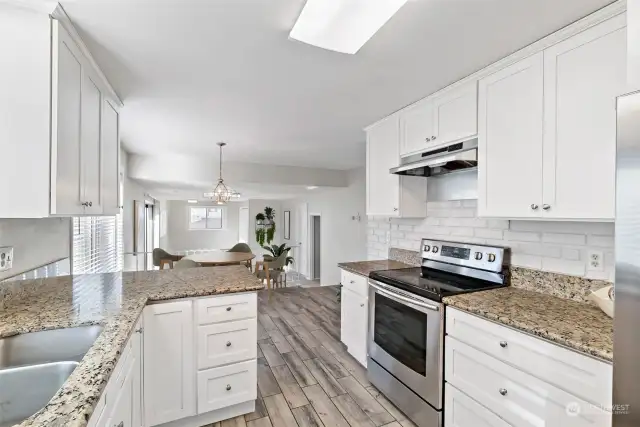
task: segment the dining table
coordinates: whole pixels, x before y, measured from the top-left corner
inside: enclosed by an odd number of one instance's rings
[[[256,255],[252,253],[217,251],[212,251],[214,252],[199,253],[186,256],[184,258],[194,261],[200,264],[204,267],[234,265],[245,264],[254,259]]]

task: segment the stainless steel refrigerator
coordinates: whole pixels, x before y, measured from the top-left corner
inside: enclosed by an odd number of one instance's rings
[[[613,427],[640,427],[640,421],[640,91],[618,97],[617,108],[617,169],[616,192],[615,251],[616,262],[615,273],[614,357],[613,368]]]

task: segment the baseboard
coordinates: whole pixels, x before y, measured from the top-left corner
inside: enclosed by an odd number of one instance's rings
[[[223,408],[218,410],[163,424],[159,427],[199,427],[247,414],[251,413],[255,411],[255,400],[250,401]]]

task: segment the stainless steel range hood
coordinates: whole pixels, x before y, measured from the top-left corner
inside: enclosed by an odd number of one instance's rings
[[[402,159],[400,166],[390,169],[390,173],[401,175],[430,177],[441,175],[456,171],[477,167],[478,159],[477,151],[478,139],[474,139],[413,155]]]

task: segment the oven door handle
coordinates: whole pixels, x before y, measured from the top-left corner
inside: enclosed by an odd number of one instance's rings
[[[412,299],[393,293],[377,285],[370,281],[369,284],[372,287],[378,292],[383,295],[399,302],[401,301],[412,304],[434,311],[439,311],[439,306],[435,305],[427,304],[417,300]]]

